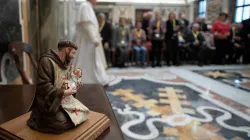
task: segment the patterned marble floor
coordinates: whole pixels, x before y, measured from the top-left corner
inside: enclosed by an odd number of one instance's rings
[[[250,96],[249,91],[244,89],[233,86],[220,80],[214,79],[196,71],[217,72],[228,71],[234,73],[236,70],[238,74],[249,73],[245,71],[250,68],[250,66],[211,66],[207,67],[185,66],[183,67],[166,67],[153,69],[151,68],[141,69],[137,68],[119,69],[110,69],[108,73],[117,77],[106,90],[111,103],[124,135],[127,140],[161,140],[165,139],[178,140],[227,140],[225,139],[234,140],[250,139],[250,104],[248,100]]]
[[[250,92],[250,69],[239,69],[235,70],[196,70],[192,71],[197,73],[213,79],[230,85],[237,88]]]

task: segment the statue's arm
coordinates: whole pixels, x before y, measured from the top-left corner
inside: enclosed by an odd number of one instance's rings
[[[49,59],[45,57],[40,60],[40,61],[37,72],[37,93],[39,93],[39,95],[44,97],[44,107],[47,111],[52,112],[57,112],[61,104],[61,101],[63,97],[64,93],[64,89],[62,88],[56,88],[54,85],[54,71],[52,63]]]

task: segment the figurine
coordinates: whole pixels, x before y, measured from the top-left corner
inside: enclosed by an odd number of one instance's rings
[[[27,124],[30,128],[41,132],[59,134],[74,128],[78,125],[84,122],[88,117],[89,109],[85,106],[73,96],[82,85],[81,81],[82,71],[79,69],[77,69],[72,72],[72,67],[70,67],[73,58],[77,51],[77,46],[69,41],[60,41],[58,44],[58,52],[51,51],[51,52],[44,55],[40,58],[37,73],[37,77],[36,94],[32,111],[30,118],[27,122]]]

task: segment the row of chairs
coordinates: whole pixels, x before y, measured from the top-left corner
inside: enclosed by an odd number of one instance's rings
[[[146,46],[147,52],[146,61],[148,65],[150,65],[151,59],[152,47],[152,43],[150,41],[146,41],[145,44],[145,48]],[[133,50],[134,49],[129,50],[129,62],[127,62],[134,65],[135,63],[135,57],[136,59],[135,55],[136,55],[134,51]],[[112,57],[111,55],[112,59],[110,60],[112,60],[112,64],[116,64],[116,60],[117,50],[114,48],[113,47],[111,51],[112,53]],[[166,60],[166,47],[162,47],[162,52],[161,57],[162,59],[160,60]],[[163,43],[163,46],[165,46],[165,43]]]

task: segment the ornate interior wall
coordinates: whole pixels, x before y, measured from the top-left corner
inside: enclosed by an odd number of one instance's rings
[[[135,19],[135,10],[134,6],[114,6],[112,12],[112,20],[113,24],[115,24],[119,23],[119,19],[120,17],[124,17],[130,19],[132,19],[134,23]]]

